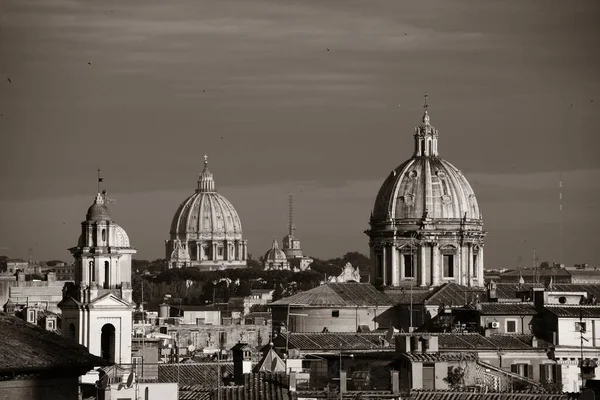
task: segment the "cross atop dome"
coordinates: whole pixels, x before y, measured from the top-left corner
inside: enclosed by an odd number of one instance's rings
[[[424,125],[429,125],[430,123],[430,118],[428,114],[428,95],[429,94],[425,93],[424,98],[424,103],[423,107],[424,109],[424,113],[422,121]]]

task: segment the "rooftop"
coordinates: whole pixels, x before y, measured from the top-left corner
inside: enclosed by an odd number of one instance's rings
[[[204,386],[209,391],[223,382],[218,380],[226,374],[232,376],[234,371],[233,362],[207,362],[205,363],[191,363],[169,364],[158,364],[158,381],[166,383],[173,382],[177,382],[181,385],[193,386],[197,389]]]
[[[512,334],[508,335],[500,334],[487,337],[476,333],[454,334],[443,334],[439,335],[439,348],[445,350],[495,350],[499,349],[506,350],[544,350],[552,347],[551,344],[541,339],[537,339],[537,347],[532,347],[534,335],[516,335]]]
[[[0,352],[2,356],[0,360],[0,372],[25,371],[34,371],[58,368],[80,368],[89,370],[95,367],[110,365],[107,361],[89,353],[85,347],[36,325],[30,324],[16,317],[0,312]]]
[[[557,306],[551,305],[545,305],[546,310],[552,313],[558,317],[573,318],[596,318],[600,317],[600,306],[586,306],[574,305],[570,306],[566,305]]]
[[[320,307],[325,306],[348,307],[365,306],[369,307],[380,306],[394,306],[393,301],[383,293],[379,291],[371,283],[328,283],[304,292],[301,292],[289,297],[281,299],[269,304],[272,306],[288,306],[286,305]]]
[[[193,311],[220,311],[212,305],[171,305],[170,307],[174,309],[180,310],[185,312],[188,311],[192,312]]]
[[[385,334],[379,333],[289,333],[289,348],[301,350],[339,351],[341,347],[345,351],[370,350],[391,351],[395,351],[395,348],[384,341]],[[281,334],[272,340],[277,347],[285,346],[286,338],[286,334]]]
[[[497,303],[493,302],[487,303],[480,303],[476,305],[472,305],[466,306],[460,309],[477,310],[483,315],[537,315],[537,312],[532,302],[504,303],[499,302]]]
[[[244,375],[245,380],[244,385],[215,388],[213,391],[214,395],[213,398],[219,398],[223,400],[293,400],[297,398],[296,393],[289,391],[288,377],[284,374],[253,373]],[[219,392],[217,397],[217,389]]]
[[[572,398],[569,394],[549,394],[525,392],[499,393],[486,393],[478,392],[456,391],[443,391],[439,390],[435,391],[424,390],[412,392],[408,400],[566,400]]]

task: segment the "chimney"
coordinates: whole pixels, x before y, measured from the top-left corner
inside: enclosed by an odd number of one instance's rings
[[[17,273],[17,281],[20,282],[25,282],[26,279],[25,274],[24,272],[20,271],[18,272]]]
[[[51,282],[57,281],[56,280],[56,273],[54,272],[48,272],[46,275],[46,281]]]
[[[296,373],[295,371],[291,371],[289,374],[289,391],[294,392],[296,391]]]
[[[391,371],[392,387],[392,394],[394,394],[395,395],[400,393],[399,375],[399,371],[393,370]]]
[[[484,331],[484,336],[487,337],[491,337],[492,331],[491,329],[487,328]]]
[[[245,343],[237,343],[231,350],[233,354],[234,368],[234,383],[237,385],[244,385],[245,381],[245,375],[252,372],[252,359],[251,348]]]
[[[534,305],[534,306],[538,311],[543,309],[545,304],[547,301],[547,295],[544,288],[536,287],[535,286],[532,290]]]
[[[488,302],[496,302],[498,301],[497,292],[497,287],[496,283],[492,280],[491,279],[487,286],[487,292]]]
[[[537,348],[538,346],[538,340],[534,335],[532,338],[532,342],[531,344],[532,348]]]

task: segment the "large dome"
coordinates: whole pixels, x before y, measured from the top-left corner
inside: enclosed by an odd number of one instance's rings
[[[233,268],[246,267],[246,242],[242,238],[242,226],[238,213],[230,202],[223,196],[216,192],[212,173],[208,169],[206,155],[204,169],[200,175],[196,191],[179,206],[172,220],[170,231],[170,239],[166,244],[166,257],[169,261],[169,267],[196,266],[208,268]],[[185,251],[188,255],[184,258],[175,255],[182,255]]]
[[[438,157],[431,157],[417,156],[408,160],[392,171],[383,184],[376,198],[373,214],[374,219],[421,219],[427,211],[427,218],[442,219],[458,219],[462,218],[479,219],[480,213],[476,198],[472,188],[462,173],[450,163]]]
[[[241,238],[242,230],[240,219],[234,207],[225,197],[218,193],[214,192],[205,192],[197,191],[183,202],[178,209],[173,218],[171,226],[171,237],[194,239],[210,238],[213,236],[233,238]]]
[[[280,249],[279,249],[277,240],[273,240],[272,248],[267,251],[264,257],[265,261],[272,262],[288,261],[285,253]]]

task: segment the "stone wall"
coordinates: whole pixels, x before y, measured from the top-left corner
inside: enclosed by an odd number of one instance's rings
[[[221,349],[229,350],[239,342],[244,342],[257,349],[259,349],[269,343],[271,331],[271,325],[267,323],[263,325],[219,325],[211,326],[207,325],[167,326],[166,328],[167,332],[173,339],[177,339],[180,346],[185,346],[194,345],[197,350],[208,349]]]

